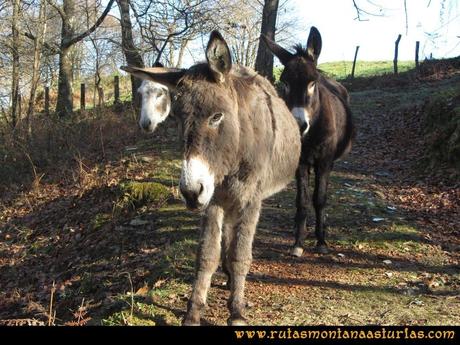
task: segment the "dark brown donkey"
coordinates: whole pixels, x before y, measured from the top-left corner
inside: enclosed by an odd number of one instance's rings
[[[196,266],[196,277],[184,322],[185,326],[200,324],[200,314],[204,306],[212,275],[216,271],[221,257],[226,270],[230,273],[230,294],[228,305],[230,312],[229,325],[245,325],[244,310],[245,306],[244,293],[245,282],[252,258],[252,245],[262,201],[285,187],[295,174],[300,155],[300,137],[297,124],[285,104],[268,81],[254,72],[243,67],[232,65],[229,48],[220,34],[215,31],[211,34],[206,51],[207,63],[198,64],[187,70],[175,71],[128,68],[123,69],[141,78],[149,79],[175,89],[176,98],[173,103],[174,111],[184,120],[184,157],[180,181],[180,189],[188,208],[203,211],[201,234]]]
[[[296,53],[292,54],[268,38],[263,37],[270,50],[276,55],[284,67],[280,80],[285,85],[284,98],[286,103],[299,124],[302,138],[302,150],[300,162],[296,175],[297,185],[296,239],[292,252],[294,256],[301,256],[303,252],[303,245],[306,235],[306,229],[307,207],[310,202],[308,192],[310,170],[312,166],[315,173],[315,184],[313,196],[313,204],[316,215],[316,225],[315,232],[317,240],[317,249],[323,253],[327,252],[327,246],[325,241],[324,218],[323,212],[326,202],[329,177],[334,161],[342,156],[350,150],[355,136],[355,130],[349,105],[349,96],[345,88],[337,82],[324,76],[317,68],[317,63],[321,50],[322,42],[320,34],[316,28],[312,26],[306,48],[299,45],[295,46]]]

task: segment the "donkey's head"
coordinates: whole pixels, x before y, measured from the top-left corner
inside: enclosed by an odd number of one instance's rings
[[[264,35],[262,37],[269,48],[272,52],[280,61],[284,65],[284,69],[280,77],[280,81],[284,87],[283,97],[292,113],[298,122],[303,134],[307,133],[309,129],[315,113],[319,105],[319,97],[317,83],[320,75],[316,67],[321,50],[322,44],[321,36],[318,30],[312,26],[305,49],[300,44],[295,46],[296,51],[294,54],[288,51]]]
[[[221,183],[237,162],[237,158],[239,139],[239,124],[235,90],[230,72],[232,64],[230,51],[225,41],[218,32],[214,30],[211,34],[206,50],[207,63],[198,64],[187,70],[143,70],[149,79],[175,90],[176,99],[173,105],[174,111],[184,122],[184,157],[180,181],[180,189],[189,209],[201,210],[205,208],[211,200],[216,186]]]
[[[141,85],[137,90],[142,96],[141,114],[139,122],[139,126],[145,131],[150,133],[154,131],[158,125],[166,119],[170,113],[171,107],[171,98],[169,90],[165,85],[154,81],[149,78],[149,72],[157,72],[164,71],[163,67],[160,63],[156,63],[153,68],[122,67],[124,70],[142,79],[144,79]]]

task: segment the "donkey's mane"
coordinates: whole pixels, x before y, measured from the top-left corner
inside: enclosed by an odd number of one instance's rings
[[[324,72],[318,69],[320,76],[319,82],[335,96],[339,99],[348,112],[350,111],[349,107],[348,102],[339,92],[335,86],[328,80],[330,80],[324,73]]]
[[[299,44],[295,44],[293,47],[295,51],[295,55],[298,56],[305,58],[309,60],[312,60],[312,58],[308,52],[308,48],[303,46],[301,45],[303,44],[297,43]]]
[[[190,79],[201,80],[208,80],[214,78],[208,64],[204,61],[193,66],[188,70],[186,74]],[[251,69],[244,66],[238,65],[233,65],[230,73],[232,77],[236,78],[249,79],[256,77],[258,74],[257,72]]]
[[[230,76],[233,81],[233,85],[240,91],[244,93],[243,89],[250,85],[256,85],[272,95],[278,95],[272,84],[265,78],[252,69],[240,65],[234,64],[230,72]],[[213,74],[209,67],[208,63],[202,62],[190,67],[184,77],[182,78],[181,83],[191,83],[202,80],[214,82],[214,78]]]

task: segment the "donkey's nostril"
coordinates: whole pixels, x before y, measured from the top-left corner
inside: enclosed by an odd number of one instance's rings
[[[150,120],[144,120],[146,121],[141,121],[140,125],[142,129],[149,132],[152,131],[152,121]]]
[[[199,200],[200,195],[204,192],[204,186],[201,182],[198,187],[200,188],[191,189],[183,188],[181,185],[180,189],[181,193],[183,196],[186,202],[187,207],[191,209],[197,209],[202,206]]]

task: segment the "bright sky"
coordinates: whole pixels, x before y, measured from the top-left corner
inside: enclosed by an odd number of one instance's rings
[[[445,9],[441,10],[442,0],[407,0],[408,16],[408,32],[406,36],[406,24],[403,0],[356,0],[356,3],[369,12],[378,13],[381,6],[383,16],[374,16],[364,15],[365,21],[354,20],[357,16],[352,0],[290,0],[304,30],[298,34],[299,42],[306,44],[310,26],[315,25],[319,30],[324,41],[319,63],[323,62],[353,59],[356,45],[360,46],[358,60],[393,60],[394,44],[398,34],[403,34],[399,46],[399,60],[413,60],[415,55],[415,41],[420,40],[420,59],[428,58],[432,52],[434,58],[460,56],[460,5],[458,0],[444,0]],[[436,38],[432,40],[427,33],[436,34]]]

